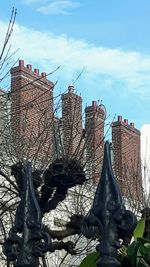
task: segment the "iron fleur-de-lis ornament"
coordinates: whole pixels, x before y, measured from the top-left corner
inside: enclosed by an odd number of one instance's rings
[[[128,237],[130,237],[133,231],[136,226],[137,222],[136,216],[130,211],[125,209],[125,207],[122,202],[121,194],[115,178],[113,172],[111,164],[110,145],[108,141],[106,141],[104,149],[104,156],[102,172],[99,183],[97,188],[92,207],[87,215],[83,220],[81,228],[82,232],[87,238],[91,238],[95,236],[99,235],[99,239],[100,243],[97,245],[96,250],[100,253],[100,257],[97,263],[97,267],[116,267],[121,265],[117,258],[117,251],[120,246],[120,239],[124,240]]]
[[[39,257],[43,255],[48,249],[50,242],[51,244],[51,239],[48,233],[44,231],[44,228],[42,222],[42,218],[41,213],[35,194],[32,178],[32,170],[31,163],[28,161],[24,170],[24,181],[23,190],[20,202],[16,212],[15,220],[14,225],[10,231],[9,236],[6,240],[3,247],[3,252],[7,257],[9,261],[13,261],[15,267],[39,267]]]

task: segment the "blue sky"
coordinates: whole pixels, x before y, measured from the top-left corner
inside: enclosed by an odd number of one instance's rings
[[[150,36],[149,32],[150,20],[150,0],[144,0],[78,0],[18,0],[14,1],[9,0],[0,2],[0,25],[1,30],[0,37],[1,42],[10,15],[12,6],[16,7],[18,11],[12,39],[12,49],[20,48],[16,57],[24,59],[26,64],[31,63],[34,68],[38,68],[42,71],[50,72],[58,66],[61,68],[49,78],[54,81],[58,80],[56,92],[65,91],[68,85],[73,82],[82,70],[85,69],[79,79],[75,83],[76,90],[83,96],[83,103],[91,104],[91,100],[102,100],[107,109],[107,114],[110,114],[109,120],[111,121],[115,114],[121,115],[130,122],[134,122],[137,128],[150,124]]]

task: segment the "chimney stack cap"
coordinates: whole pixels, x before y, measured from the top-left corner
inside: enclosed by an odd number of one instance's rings
[[[118,115],[118,122],[122,122],[122,116],[120,115]]]
[[[19,67],[24,67],[24,60],[19,60]]]
[[[42,72],[41,75],[43,78],[46,77],[46,72]]]
[[[134,127],[134,123],[132,122],[131,121],[130,126]]]
[[[32,70],[32,65],[31,64],[27,64],[27,68],[30,70]]]
[[[74,85],[69,85],[68,88],[69,93],[73,93],[75,90],[75,89]]]
[[[97,101],[92,100],[94,101],[92,101],[92,106],[95,107],[97,106]]]
[[[35,72],[38,76],[39,74],[39,70],[40,69],[36,68],[34,70],[34,74]]]
[[[128,119],[124,119],[124,123],[127,124],[128,124]]]

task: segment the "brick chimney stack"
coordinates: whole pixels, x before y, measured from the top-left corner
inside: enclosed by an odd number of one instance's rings
[[[19,64],[11,69],[11,98],[12,102],[11,106],[12,116],[11,114],[12,124],[12,129],[14,141],[16,143],[16,147],[18,147],[18,154],[22,155],[21,154],[21,149],[26,147],[31,152],[27,151],[30,156],[34,154],[38,148],[41,143],[42,150],[41,156],[44,157],[44,153],[49,153],[49,156],[52,156],[52,150],[53,152],[52,143],[52,126],[50,129],[49,125],[52,125],[53,115],[53,88],[54,84],[50,81],[46,79],[46,75],[40,74],[39,69],[35,68],[32,72],[32,65],[30,64],[25,65],[23,60],[19,60]],[[44,131],[44,127],[47,128]],[[46,131],[50,131],[47,134]],[[42,115],[45,114],[45,117]],[[20,148],[21,143],[22,147]],[[41,151],[40,149],[39,155]]]
[[[97,184],[100,177],[101,170],[102,166],[104,149],[104,123],[105,115],[104,111],[101,107],[101,105],[98,105],[97,101],[92,101],[92,105],[85,108],[85,137],[86,151],[87,171],[90,180],[91,178],[93,182],[92,183]]]
[[[62,119],[63,137],[63,141],[65,157],[69,157],[70,158],[75,157],[80,154],[79,153],[80,148],[81,150],[80,143],[82,136],[82,98],[78,95],[75,93],[75,89],[73,85],[69,85],[67,93],[62,95]]]
[[[125,197],[131,198],[132,197],[136,200],[142,201],[142,182],[141,169],[140,146],[140,131],[134,127],[134,123],[129,124],[127,119],[122,120],[122,116],[118,116],[118,120],[112,123],[112,134],[113,154],[114,170],[119,182],[122,193]]]

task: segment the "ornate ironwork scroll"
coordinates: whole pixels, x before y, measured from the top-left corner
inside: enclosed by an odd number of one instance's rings
[[[42,223],[42,218],[40,209],[35,195],[35,191],[33,186],[32,175],[32,170],[31,163],[28,161],[24,170],[24,181],[23,190],[20,202],[16,212],[14,227],[10,230],[8,239],[4,242],[3,251],[4,253],[10,261],[14,261],[14,266],[19,267],[39,267],[39,257],[43,255],[48,249],[49,244],[51,243],[51,239],[49,235],[44,230]]]
[[[101,177],[97,189],[94,200],[93,205],[87,216],[83,220],[81,228],[82,232],[86,237],[90,238],[99,235],[99,243],[96,248],[100,253],[100,258],[97,263],[97,267],[116,267],[121,265],[117,258],[117,251],[120,246],[120,239],[124,240],[129,237],[130,238],[133,231],[135,227],[137,222],[136,217],[131,211],[125,209],[125,207],[122,202],[121,194],[115,178],[113,172],[111,164],[110,147],[108,140],[105,144],[104,153],[103,167]]]

